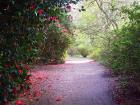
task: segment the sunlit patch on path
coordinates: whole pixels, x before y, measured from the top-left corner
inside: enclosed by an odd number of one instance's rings
[[[78,58],[72,59],[73,58],[69,59],[64,63],[69,64],[75,64],[86,63],[93,62],[93,60],[89,59],[83,59],[79,58],[78,60]]]

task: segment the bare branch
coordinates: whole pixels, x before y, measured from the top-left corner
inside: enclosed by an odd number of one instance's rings
[[[104,10],[102,7],[103,3],[101,0],[95,0],[95,1],[99,8],[103,13],[105,16],[108,22],[109,21],[110,21],[112,26],[115,28],[113,29],[118,28],[118,26],[116,22],[108,16],[108,15]]]

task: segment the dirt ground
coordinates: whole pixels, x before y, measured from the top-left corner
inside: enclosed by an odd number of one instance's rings
[[[34,91],[34,97],[38,97],[35,99],[36,98],[32,99],[32,97],[27,105],[115,105],[115,104],[112,98],[112,90],[109,81],[110,77],[107,72],[108,71],[105,67],[98,63],[92,60],[84,58],[68,58],[65,64],[53,65],[36,65],[32,71],[33,79],[32,87],[32,91]]]

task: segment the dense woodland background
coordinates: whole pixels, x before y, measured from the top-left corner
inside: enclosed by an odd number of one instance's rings
[[[139,3],[128,0],[113,0],[109,1],[95,0],[90,0],[83,2],[83,3],[85,11],[83,12],[75,12],[73,13],[78,14],[74,16],[74,22],[73,22],[77,28],[76,32],[75,33],[74,42],[76,42],[71,48],[70,50],[74,49],[73,50],[78,54],[77,49],[83,56],[83,53],[90,56],[91,57],[100,61],[105,64],[109,65],[112,69],[113,68],[114,72],[130,73],[134,73],[135,72],[139,73],[140,66],[140,44],[139,37],[140,31],[139,22],[140,16],[139,18],[140,10]],[[74,53],[73,51],[70,53]]]

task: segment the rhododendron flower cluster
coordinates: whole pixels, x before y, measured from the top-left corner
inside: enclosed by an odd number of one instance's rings
[[[23,70],[18,70],[18,73],[21,75],[23,72]]]
[[[52,21],[59,22],[59,20],[56,16],[52,16],[47,18],[48,21]]]
[[[42,9],[38,9],[37,14],[38,12],[39,17],[40,16],[43,14],[44,10]]]
[[[30,7],[31,10],[34,10],[35,8],[35,4],[32,4]]]
[[[30,81],[30,76],[32,75],[29,75],[29,71],[30,69],[28,65],[23,66],[21,65],[15,65],[5,64],[2,66],[0,65],[1,68],[0,69],[3,69],[3,72],[0,72],[0,76],[1,74],[0,79],[0,105],[3,105],[4,103],[8,103],[8,100],[15,99],[13,98],[17,97],[20,92],[20,91],[24,90],[29,89],[29,82],[25,82],[28,81]],[[22,105],[22,102],[20,101],[16,101],[16,105]]]
[[[62,26],[59,22],[54,25],[62,30],[59,32],[63,33],[67,33],[68,31],[65,26]]]

